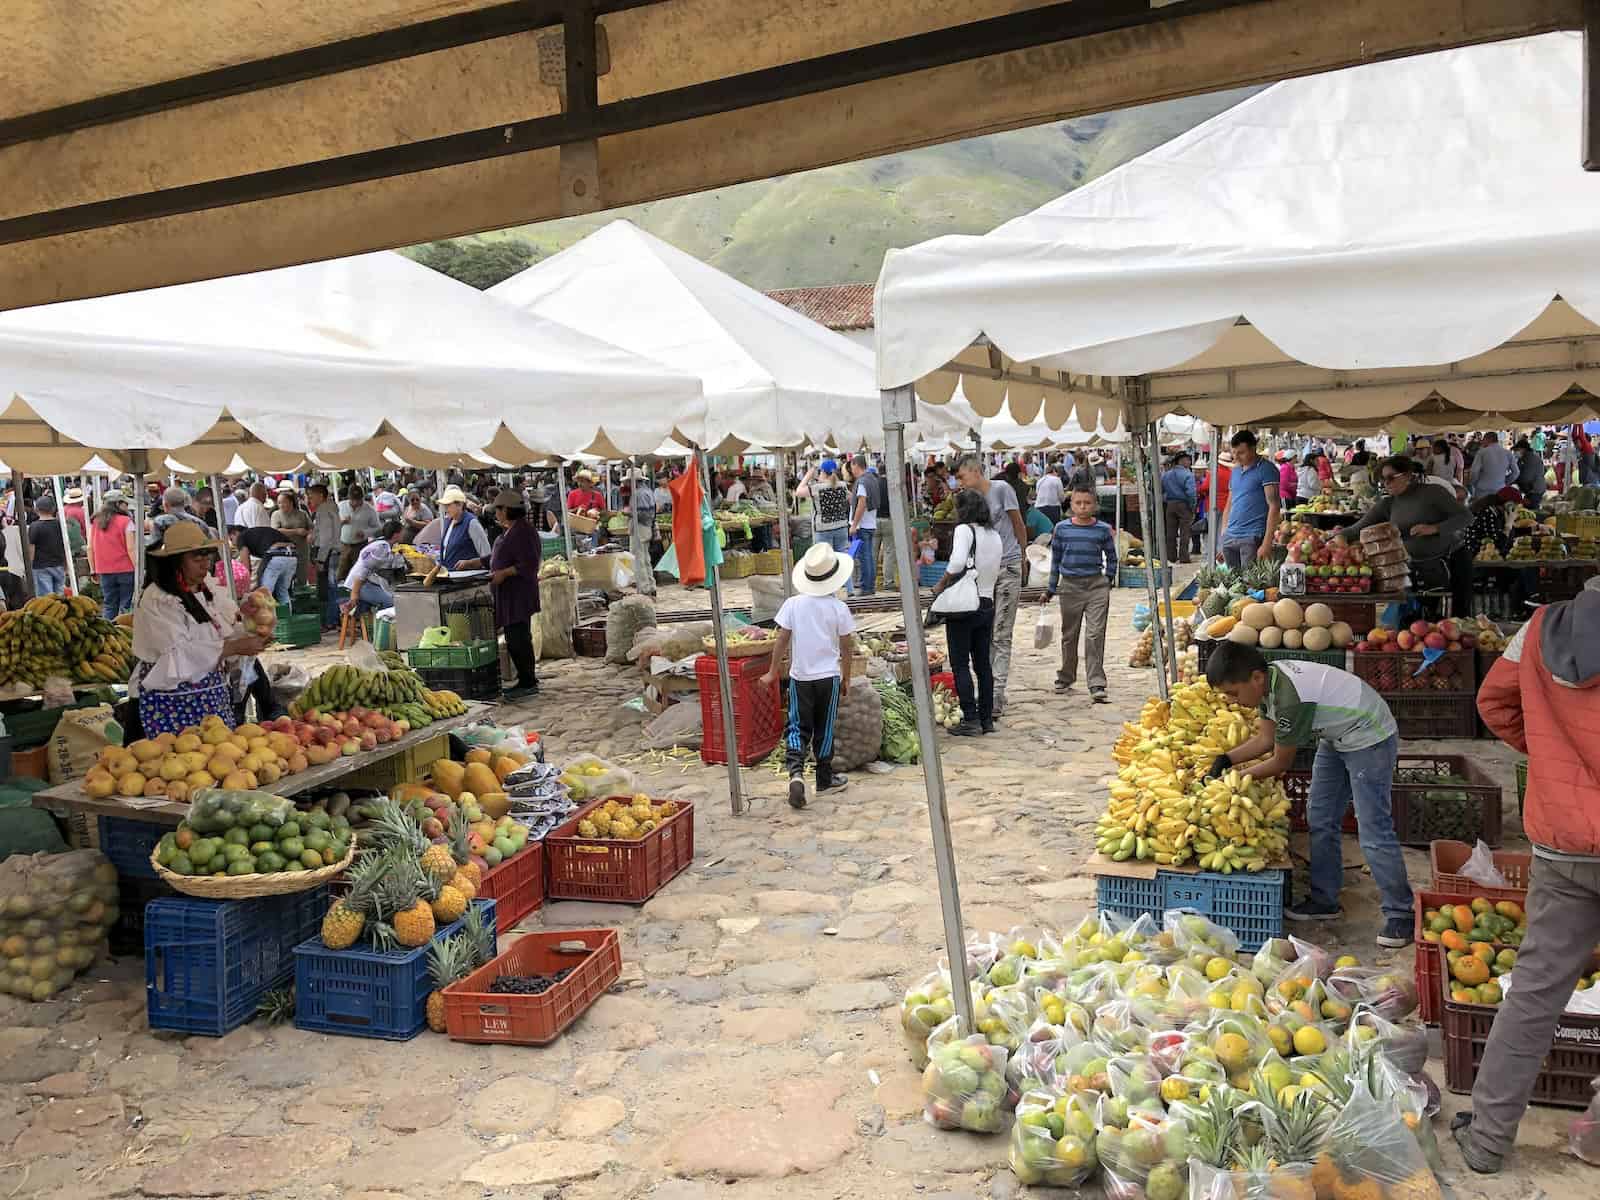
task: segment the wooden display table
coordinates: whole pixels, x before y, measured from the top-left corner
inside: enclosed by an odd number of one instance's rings
[[[266,790],[284,797],[331,785],[355,771],[404,753],[438,735],[466,725],[479,718],[487,705],[469,703],[467,712],[459,716],[437,720],[423,729],[410,731],[397,740],[359,754],[340,758],[282,778]],[[31,804],[64,819],[79,813],[89,816],[109,816],[175,826],[188,814],[188,802],[135,803],[118,796],[92,798],[84,792],[80,779],[34,793]]]

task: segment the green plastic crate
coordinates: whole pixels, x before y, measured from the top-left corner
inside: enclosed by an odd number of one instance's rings
[[[499,662],[498,641],[485,639],[459,644],[429,648],[414,647],[406,651],[408,663],[414,668],[433,669],[443,668],[470,669]]]
[[[279,618],[275,636],[278,643],[294,647],[306,647],[318,644],[321,640],[322,633],[321,618],[316,613],[306,615],[294,615]]]
[[[310,615],[320,615],[323,607],[319,600],[316,587],[297,586],[292,593],[290,605],[291,615],[299,616]]]
[[[276,603],[277,622],[281,623],[287,620],[294,615],[291,603]]]

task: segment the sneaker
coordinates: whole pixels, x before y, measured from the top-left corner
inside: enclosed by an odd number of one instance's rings
[[[788,790],[788,802],[791,807],[798,810],[806,808],[807,802],[804,780],[800,777],[795,777],[790,780]]]
[[[950,730],[952,735],[966,737],[981,736],[984,731],[982,726],[978,721],[970,720],[962,720],[959,724]]]
[[[1456,1114],[1451,1125],[1451,1132],[1465,1162],[1470,1169],[1479,1174],[1496,1174],[1501,1170],[1502,1162],[1501,1156],[1485,1151],[1478,1146],[1472,1135],[1473,1114],[1469,1111]]]
[[[844,791],[848,786],[849,782],[847,775],[834,773],[826,785],[819,782],[816,787],[817,795],[830,794]]]
[[[1092,701],[1097,704],[1109,704],[1109,696],[1107,692],[1103,690],[1090,692]]]
[[[1071,690],[1074,684],[1057,679],[1054,685],[1054,689],[1057,694],[1065,693]]]
[[[528,687],[514,687],[503,690],[502,699],[507,702],[515,702],[521,700],[530,699],[536,696],[538,691],[536,686]]]
[[[1336,904],[1329,905],[1308,896],[1301,901],[1285,907],[1285,916],[1291,920],[1302,921],[1316,921],[1335,920],[1342,916],[1342,909]]]
[[[992,718],[981,723],[982,734],[991,734],[997,731],[996,720]]]
[[[1400,919],[1389,919],[1376,938],[1377,945],[1386,948],[1402,948],[1413,943],[1413,925],[1410,920]]]

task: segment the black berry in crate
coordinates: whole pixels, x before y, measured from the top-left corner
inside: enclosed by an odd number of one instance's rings
[[[492,993],[531,995],[539,995],[550,989],[570,975],[573,968],[565,968],[551,975],[517,976],[500,976],[494,980],[489,989]]]

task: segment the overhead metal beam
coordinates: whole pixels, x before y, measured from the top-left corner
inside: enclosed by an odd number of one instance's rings
[[[562,0],[514,0],[497,6],[307,48],[19,116],[0,120],[0,148],[195,104],[263,90],[563,24],[570,6]],[[657,4],[664,0],[596,0],[589,6],[594,16]]]
[[[1600,0],[1585,0],[1583,32],[1584,36],[1582,117],[1582,159],[1586,171],[1600,171]]]
[[[1160,27],[1202,13],[1262,4],[1267,0],[1196,0],[1153,10],[1148,0],[1069,0],[1038,8],[574,111],[570,102],[567,112],[297,165],[55,209],[0,221],[0,245],[203,211],[439,169],[619,135],[1085,37],[1119,31],[1145,29],[1153,42]],[[593,23],[588,22],[588,63],[593,72]],[[568,38],[568,64],[585,49]]]

